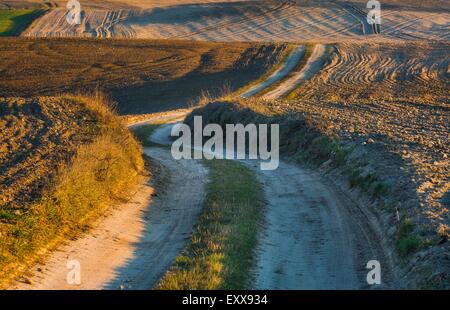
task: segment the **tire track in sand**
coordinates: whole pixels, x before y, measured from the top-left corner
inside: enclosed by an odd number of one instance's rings
[[[326,48],[324,44],[316,44],[310,57],[305,65],[301,70],[297,72],[293,72],[290,77],[285,80],[277,87],[273,90],[263,95],[262,98],[269,100],[280,98],[294,90],[298,85],[304,81],[308,80],[314,76],[320,69],[325,61]]]

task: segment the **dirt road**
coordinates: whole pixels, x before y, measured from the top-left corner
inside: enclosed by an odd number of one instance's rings
[[[201,207],[207,180],[207,171],[196,161],[175,161],[167,150],[156,148],[146,148],[143,152],[161,165],[160,171],[153,171],[164,184],[143,184],[131,201],[115,209],[106,217],[88,234],[77,240],[69,242],[48,257],[44,263],[33,267],[25,278],[13,284],[9,289],[151,289],[171,264],[189,237]],[[67,263],[72,260],[77,260],[81,267],[81,285],[69,285],[66,279],[68,272]]]
[[[379,260],[383,266],[384,288],[388,287],[391,279],[390,264],[384,249],[380,247],[380,242],[356,203],[352,201],[319,174],[309,169],[297,165],[282,161],[278,169],[271,171],[261,171],[259,161],[243,160],[242,162],[252,168],[257,174],[263,185],[268,205],[257,253],[253,289],[358,289],[367,288],[365,266],[369,260]],[[170,145],[171,141],[169,137],[171,129],[177,122],[160,127],[153,134],[151,140],[156,143]]]
[[[291,76],[284,81],[273,90],[262,96],[265,99],[271,100],[276,99],[288,94],[292,91],[301,83],[313,77],[321,68],[325,61],[326,48],[324,44],[316,44],[310,57],[304,67],[300,71],[296,72],[292,72]]]
[[[262,289],[352,289],[365,288],[365,264],[373,258],[382,262],[384,270],[383,279],[389,281],[389,264],[378,240],[363,216],[359,216],[359,207],[317,173],[305,168],[282,161],[278,169],[273,171],[260,171],[258,161],[241,161],[254,169],[263,184],[268,205],[256,259],[253,288]],[[88,235],[76,241],[72,241],[50,257],[45,265],[33,268],[34,276],[30,277],[31,284],[17,283],[13,288],[28,289],[150,289],[171,263],[188,238],[204,197],[207,172],[197,161],[191,160],[174,161],[168,148],[146,148],[143,152],[164,165],[158,179],[168,182],[163,193],[145,184],[133,201],[117,210]],[[82,284],[78,286],[67,285],[67,260],[77,259],[82,267]],[[170,145],[169,134],[174,123],[159,127],[151,136],[152,142]]]
[[[262,90],[270,86],[276,82],[286,77],[295,67],[304,55],[305,51],[305,47],[303,45],[295,48],[287,58],[284,62],[282,66],[277,70],[269,77],[267,79],[256,85],[241,95],[241,97],[246,98],[252,97]]]
[[[264,185],[268,207],[256,261],[254,289],[358,289],[367,288],[365,266],[369,260],[378,260],[387,268],[385,254],[378,246],[373,234],[364,222],[353,214],[358,207],[331,184],[314,171],[282,161],[276,171],[258,171]]]

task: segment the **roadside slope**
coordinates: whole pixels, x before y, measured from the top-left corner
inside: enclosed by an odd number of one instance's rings
[[[42,97],[30,99],[13,98],[0,100],[0,133],[0,167],[2,174],[0,181],[0,285],[4,285],[65,239],[72,238],[85,229],[87,225],[103,214],[108,206],[128,197],[129,192],[136,186],[143,168],[140,146],[124,127],[116,115],[111,112],[100,96],[92,98],[69,96],[60,97]]]

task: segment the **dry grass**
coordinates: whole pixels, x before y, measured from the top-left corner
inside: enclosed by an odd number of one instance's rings
[[[98,128],[93,112],[67,98],[57,97],[41,97],[29,99],[18,98],[0,99],[0,165],[1,169],[0,180],[0,207],[8,209],[27,209],[29,204],[33,202],[33,198],[39,196],[44,187],[54,175],[60,164],[68,161],[74,154],[78,146],[92,142],[96,135]]]
[[[262,189],[253,172],[241,164],[229,161],[218,160],[205,162],[212,173],[205,203],[196,228],[190,240],[188,247],[177,257],[174,265],[166,274],[157,286],[156,289],[246,289],[249,283],[250,270],[253,265],[254,252],[257,242],[258,225],[262,218],[263,205],[262,196]]]
[[[56,98],[37,98],[45,108],[45,102],[54,100],[65,103],[78,109],[81,105],[93,119],[91,125],[81,124],[89,127],[93,131],[89,140],[79,143],[62,159],[57,163],[57,167],[46,182],[43,190],[22,208],[12,209],[1,207],[0,236],[0,285],[4,285],[42,254],[51,249],[63,238],[72,237],[87,228],[90,222],[102,214],[107,207],[128,197],[130,191],[136,184],[143,167],[140,147],[120,120],[104,103],[104,99],[100,97],[90,98],[78,96],[65,96]],[[53,121],[57,122],[59,116],[55,113]],[[34,153],[30,152],[26,155],[32,157]],[[50,141],[54,135],[49,134]],[[43,165],[49,165],[44,160]],[[14,122],[7,125],[14,126]],[[74,114],[74,118],[79,116]],[[37,165],[42,163],[37,161]]]

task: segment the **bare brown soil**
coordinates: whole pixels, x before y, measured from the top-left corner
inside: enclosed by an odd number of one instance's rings
[[[208,91],[212,94],[220,93],[225,84],[231,90],[238,88],[256,78],[270,66],[284,49],[283,45],[238,43],[234,44],[164,41],[115,40],[71,39],[56,39],[55,40],[8,38],[0,40],[0,70],[2,77],[0,81],[0,96],[25,96],[52,95],[56,93],[87,93],[99,88],[109,93],[118,104],[118,110],[121,114],[157,112],[175,108],[187,107],[190,101],[195,101],[203,91]]]

